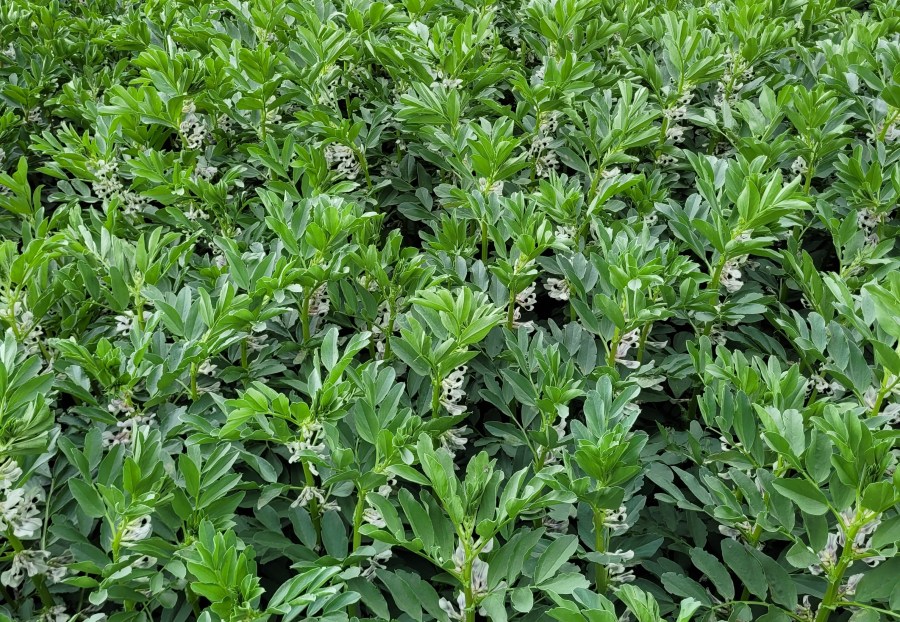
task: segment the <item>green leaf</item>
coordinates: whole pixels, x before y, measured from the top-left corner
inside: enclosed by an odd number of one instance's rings
[[[806,480],[795,478],[778,478],[773,481],[773,485],[779,492],[792,501],[803,511],[809,514],[816,515],[822,515],[828,512],[829,507],[827,499],[820,489]]]
[[[578,547],[578,538],[573,535],[565,535],[559,537],[551,543],[538,559],[533,576],[535,582],[540,583],[551,577],[563,564],[567,562]]]

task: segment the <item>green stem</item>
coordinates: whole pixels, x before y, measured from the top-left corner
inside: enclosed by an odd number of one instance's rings
[[[847,569],[852,562],[852,544],[857,534],[858,528],[855,522],[849,526],[847,536],[845,539],[845,544],[842,548],[839,560],[832,573],[829,574],[829,584],[822,601],[819,606],[814,622],[827,622],[832,610],[836,607],[835,603],[838,598],[841,584],[844,575]]]
[[[317,500],[314,498],[309,501],[309,510],[311,519],[316,533],[317,543],[321,540],[321,526],[319,509]],[[315,482],[314,477],[308,463],[304,461],[302,464],[306,486],[311,487],[315,487]]]
[[[433,377],[432,380],[432,393],[431,408],[432,416],[439,416],[440,400],[442,389],[442,382]]]
[[[308,342],[310,338],[310,325],[309,308],[311,297],[311,293],[309,293],[304,295],[301,307],[301,316],[302,334],[304,342]],[[313,287],[312,289],[313,293],[315,291]]]
[[[610,347],[607,358],[607,362],[609,367],[615,367],[616,361],[615,361],[620,339],[621,338],[620,331],[617,326],[614,331],[612,339],[610,343]]]
[[[509,300],[507,312],[507,326],[511,331],[514,326],[515,307],[516,301],[516,294],[515,290],[511,286],[510,291]]]
[[[190,371],[190,386],[191,396],[192,400],[198,400],[199,396],[197,382],[198,371],[199,367],[196,362],[191,364]]]
[[[473,557],[468,545],[466,545],[466,560],[463,567],[462,580],[465,598],[465,605],[464,618],[465,622],[475,622],[475,610],[476,606],[474,600],[474,594],[472,588],[472,571]]]
[[[637,352],[636,359],[640,364],[642,361],[646,345],[646,342],[649,335],[652,322],[644,325],[641,330]]]
[[[887,131],[900,115],[900,110],[897,110],[892,116],[889,122],[886,115],[882,129],[879,133],[878,139],[880,142],[884,142],[886,137]]]
[[[709,286],[711,288],[715,288],[716,294],[716,302],[718,305],[720,282],[722,273],[727,262],[727,255],[723,253],[720,257],[714,269]],[[711,321],[706,324],[703,335],[709,336],[715,323]]]
[[[601,509],[594,509],[595,552],[602,553],[606,551],[606,546],[604,521],[606,516],[606,511]],[[606,566],[598,562],[595,566],[595,581],[598,594],[604,595],[607,591],[609,578]]]
[[[814,166],[811,163],[808,167],[807,173],[804,185],[804,191],[807,195],[810,191],[812,179],[815,172]]]
[[[481,231],[481,256],[482,262],[486,264],[488,260],[488,230],[487,225],[484,221],[480,223]]]
[[[359,489],[359,492],[353,518],[353,534],[352,541],[353,545],[352,550],[355,551],[361,546],[361,541],[362,535],[360,532],[360,528],[362,523],[365,507],[365,499],[367,492],[365,489]]]

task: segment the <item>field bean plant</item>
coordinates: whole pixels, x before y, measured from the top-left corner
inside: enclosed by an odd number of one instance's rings
[[[900,620],[900,425],[900,253],[895,247],[900,174],[900,1],[891,0],[4,0],[0,4],[0,621],[645,622],[868,622]]]

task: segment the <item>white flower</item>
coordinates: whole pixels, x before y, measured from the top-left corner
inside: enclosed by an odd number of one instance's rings
[[[665,153],[659,155],[656,159],[656,163],[663,167],[670,166],[676,164],[678,160],[675,156]]]
[[[7,587],[17,588],[23,583],[24,579],[36,576],[44,573],[48,569],[47,560],[50,555],[48,551],[42,550],[32,550],[26,549],[16,553],[13,558],[11,566],[0,575],[0,582]]]
[[[720,284],[730,293],[734,293],[740,290],[743,286],[741,269],[740,270],[735,261],[729,261],[724,266],[720,276]]]
[[[18,465],[13,459],[9,458],[0,465],[0,491],[5,491],[11,489],[18,481],[21,477],[23,473],[22,469]]]
[[[386,483],[378,487],[377,494],[386,498],[392,495],[397,484],[396,476],[389,476]]]
[[[213,364],[207,359],[199,366],[197,371],[200,375],[211,376],[215,373],[217,369],[217,365]]]
[[[315,290],[310,300],[308,313],[310,317],[316,316],[323,317],[328,314],[330,307],[330,300],[328,294],[326,285],[324,284]]]
[[[194,176],[209,181],[218,173],[218,168],[209,164],[204,156],[200,156],[194,168]]]
[[[527,311],[532,311],[536,300],[535,285],[531,284],[526,288],[516,295],[516,304]]]
[[[568,283],[563,279],[551,278],[547,279],[544,286],[547,291],[550,298],[557,300],[566,301],[570,299],[570,289]]]
[[[633,571],[627,570],[625,566],[614,562],[607,565],[607,571],[609,580],[613,583],[625,583],[634,581],[636,577]]]
[[[555,228],[555,236],[558,242],[565,243],[571,242],[575,237],[577,232],[575,227],[562,225]]]
[[[367,579],[371,579],[377,570],[386,568],[385,562],[392,558],[392,552],[389,548],[376,554],[369,558],[369,564],[367,568],[362,571],[361,576]]]
[[[130,310],[126,310],[123,314],[114,316],[117,323],[115,329],[115,333],[124,336],[128,336],[133,328],[135,317],[134,312]],[[145,322],[152,317],[152,313],[148,311],[143,311],[143,319]]]
[[[823,549],[818,552],[818,556],[820,563],[809,566],[809,571],[814,575],[819,575],[828,570],[834,567],[837,562],[837,552],[840,545],[841,537],[838,533],[829,533],[827,537],[826,544]]]
[[[467,366],[459,366],[442,381],[442,392],[440,402],[450,414],[455,416],[464,413],[466,409],[465,405],[461,403],[467,394],[462,388],[465,378],[465,374],[467,370]]]
[[[355,179],[359,174],[361,169],[353,149],[344,145],[336,143],[332,143],[327,145],[324,151],[324,155],[327,162],[339,175],[342,175],[351,180]]]
[[[478,597],[484,595],[487,591],[487,582],[488,578],[489,564],[479,558],[475,558],[472,563],[471,574],[471,589],[474,596]]]
[[[841,596],[846,597],[853,596],[855,593],[860,581],[864,576],[861,572],[850,576],[844,585],[840,588],[839,592]]]
[[[151,413],[134,414],[134,408],[129,406],[129,410],[123,411],[133,415],[124,421],[117,422],[115,427],[103,431],[101,438],[104,447],[109,447],[121,444],[123,445],[130,446],[132,442],[134,434],[140,426],[150,425],[155,419],[155,414]],[[110,409],[114,405],[110,403]]]
[[[363,520],[367,523],[372,525],[377,528],[382,529],[386,527],[386,522],[379,511],[375,508],[369,507],[363,511]]]
[[[66,622],[72,619],[64,603],[52,607],[42,614],[41,619],[40,617],[41,622]]]
[[[444,597],[440,598],[439,602],[439,606],[447,615],[449,619],[460,621],[464,619],[466,606],[465,594],[460,592],[456,601],[456,606]]]
[[[191,221],[204,220],[208,219],[208,214],[203,210],[194,205],[192,205],[188,211],[183,214],[187,219]]]
[[[664,116],[669,119],[673,121],[678,121],[682,120],[686,117],[687,113],[687,106],[679,106],[677,107],[667,108],[664,112]]]
[[[126,546],[147,539],[152,533],[152,523],[150,515],[144,515],[129,522],[125,527],[120,538],[120,542]]]
[[[456,453],[464,449],[467,443],[465,435],[468,431],[468,427],[464,426],[456,429],[451,429],[446,431],[440,435],[439,440],[441,446],[449,452],[452,457],[455,457]],[[459,468],[459,466],[454,464],[455,468]]]
[[[610,179],[620,175],[621,171],[620,167],[614,167],[607,170],[602,170],[601,177],[605,179]]]
[[[806,160],[802,156],[798,156],[793,162],[791,166],[791,170],[794,175],[799,175],[807,173],[808,167]]]
[[[685,127],[677,125],[673,125],[666,129],[666,139],[671,140],[676,144],[682,142],[684,137]]]
[[[605,515],[603,522],[604,527],[609,528],[613,535],[619,535],[628,530],[627,517],[627,508],[623,505],[618,508],[617,511]]]
[[[294,463],[299,462],[302,458],[301,453],[305,451],[311,451],[319,455],[324,455],[325,447],[323,443],[316,442],[318,434],[322,429],[322,425],[317,422],[311,421],[302,426],[298,433],[297,440],[286,444],[286,448],[292,453],[288,463]]]
[[[306,507],[310,502],[314,500],[319,504],[323,504],[325,501],[325,497],[322,490],[316,487],[310,486],[305,486],[300,492],[298,496],[291,504],[291,508],[302,507]]]
[[[621,364],[627,368],[634,369],[640,367],[640,363],[635,360],[627,360],[628,352],[639,342],[639,330],[635,329],[622,335],[617,346],[615,357],[615,362]]]
[[[44,489],[30,483],[23,487],[7,490],[4,498],[0,503],[0,533],[12,529],[15,536],[21,539],[34,539],[39,536],[42,526],[42,514],[38,506],[44,499]]]

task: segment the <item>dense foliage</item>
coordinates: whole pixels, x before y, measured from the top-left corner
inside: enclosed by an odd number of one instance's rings
[[[900,254],[895,247],[900,174],[900,5],[897,0],[314,0],[3,0],[0,17],[0,619],[53,621],[316,620],[640,622],[888,620],[900,618],[900,449]]]

